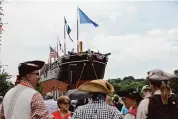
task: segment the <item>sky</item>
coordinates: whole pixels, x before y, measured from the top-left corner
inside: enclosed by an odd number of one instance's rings
[[[72,47],[76,49],[76,30],[77,6],[94,21],[100,25],[96,28],[90,24],[79,24],[79,38],[84,44],[84,50],[90,49],[95,51],[99,51],[102,53],[111,53],[106,69],[105,79],[112,78],[122,78],[126,76],[133,76],[136,78],[145,78],[147,74],[147,71],[154,69],[161,69],[172,74],[175,69],[178,69],[178,14],[177,16],[178,8],[178,2],[164,2],[156,1],[158,2],[150,1],[151,2],[140,1],[136,2],[130,1],[123,2],[115,0],[48,0],[5,0],[2,5],[4,10],[3,22],[8,24],[3,25],[4,30],[2,37],[0,57],[0,61],[2,65],[9,65],[3,68],[13,76],[12,79],[13,81],[18,73],[18,64],[25,61],[34,60],[42,60],[48,63],[49,49],[49,45],[56,48],[57,34],[62,44],[64,40],[63,35],[64,15],[71,28],[71,36],[75,42],[71,42],[68,38],[66,39],[67,45],[67,50],[71,51]],[[63,55],[61,51],[59,55]]]

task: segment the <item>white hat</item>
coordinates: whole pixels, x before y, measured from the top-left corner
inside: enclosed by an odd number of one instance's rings
[[[49,97],[53,97],[53,93],[49,92],[47,94],[46,92],[46,97],[49,98]]]
[[[141,92],[144,92],[142,91],[149,89],[147,90],[151,90],[151,87],[149,85],[145,85],[144,87],[143,85]]]

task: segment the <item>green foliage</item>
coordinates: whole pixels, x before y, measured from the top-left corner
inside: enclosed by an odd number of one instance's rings
[[[12,85],[12,83],[9,79],[12,77],[6,72],[3,71],[5,70],[1,71],[0,72],[0,95],[4,96],[8,90],[12,88],[14,85],[13,83]]]
[[[42,94],[43,88],[42,84],[41,83],[37,83],[36,90]]]
[[[123,79],[119,78],[115,79],[109,79],[108,81],[114,86],[115,92],[116,93],[119,91],[126,90],[132,87],[133,88],[137,88],[139,92],[143,86],[149,83],[144,79],[136,79],[132,76],[127,76],[129,77],[124,77]]]
[[[148,85],[148,81],[144,79],[136,79],[132,76],[126,76],[128,77],[124,77],[122,80],[121,78],[111,79],[107,80],[114,86],[115,92],[116,93],[119,91],[126,90],[132,87],[133,88],[137,88],[139,92],[140,90],[141,92],[141,88],[145,85]],[[170,84],[171,87],[173,92],[178,95],[178,79],[174,79],[176,80],[172,80]],[[174,73],[176,75],[178,75],[178,70],[175,70]]]
[[[178,95],[178,79],[175,79],[171,81],[170,85],[172,89],[173,92]],[[178,75],[178,70],[175,70],[174,73],[176,75]]]

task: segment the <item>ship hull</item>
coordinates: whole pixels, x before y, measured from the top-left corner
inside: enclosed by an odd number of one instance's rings
[[[102,54],[97,53],[93,54],[95,53],[90,54],[85,52],[86,53],[75,54],[71,54],[65,55],[51,65],[50,65],[43,67],[41,74],[42,81],[45,80],[52,79],[56,79],[63,82],[68,84],[70,90],[71,89],[76,88],[82,83],[91,80],[98,79],[102,79],[104,78],[105,70],[107,64],[108,58]]]

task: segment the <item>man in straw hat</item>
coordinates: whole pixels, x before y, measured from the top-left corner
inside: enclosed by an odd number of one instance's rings
[[[158,69],[156,69],[148,72],[148,76],[146,78],[149,82],[153,94],[151,97],[143,99],[140,103],[138,107],[137,112],[136,119],[178,119],[178,100],[177,96],[172,93],[171,89],[168,84],[172,79],[178,79],[178,76],[177,76],[170,74]]]
[[[91,96],[91,100],[88,104],[81,106],[78,107],[75,111],[72,118],[75,119],[122,119],[122,117],[120,111],[115,107],[108,105],[105,100],[107,95],[114,92],[114,89],[112,85],[110,84],[105,80],[94,80],[87,82],[79,86],[78,90],[86,92],[89,92]]]
[[[52,117],[49,117],[47,110],[46,110],[43,98],[41,94],[35,90],[36,85],[40,79],[39,70],[43,67],[44,63],[43,61],[27,61],[29,62],[20,63],[18,67],[19,73],[18,77],[17,78],[16,86],[8,91],[5,96],[3,101],[3,105],[1,111],[0,110],[1,114],[0,114],[1,119],[49,119]]]

